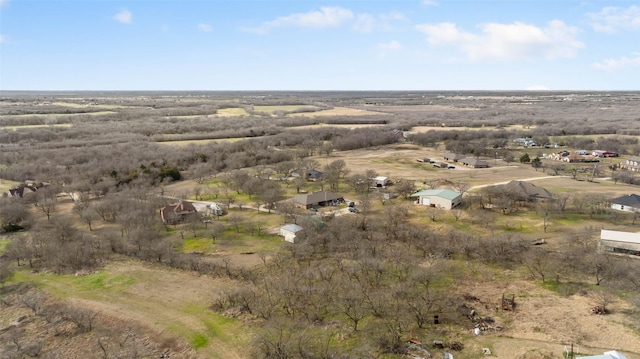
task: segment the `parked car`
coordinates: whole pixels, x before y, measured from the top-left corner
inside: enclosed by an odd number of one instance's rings
[[[353,207],[349,207],[349,212],[354,213],[358,213],[358,210],[357,209]]]
[[[355,207],[355,202],[351,201],[353,202],[349,202],[348,207]]]
[[[455,169],[455,166],[449,166],[446,168],[451,169]]]

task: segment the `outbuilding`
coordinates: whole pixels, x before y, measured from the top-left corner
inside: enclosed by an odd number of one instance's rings
[[[607,230],[601,229],[601,243],[609,252],[628,254],[640,255],[640,233]]]
[[[417,197],[417,204],[449,210],[461,204],[462,194],[448,189],[434,189],[432,190],[423,190],[415,193],[410,196],[413,197]]]
[[[288,224],[281,227],[280,228],[280,236],[283,236],[285,241],[292,243],[295,243],[295,239],[298,233],[304,229],[300,226],[296,224]]]

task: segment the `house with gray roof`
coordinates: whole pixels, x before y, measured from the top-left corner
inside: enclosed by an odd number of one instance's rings
[[[444,209],[449,210],[461,204],[462,194],[448,189],[434,189],[430,190],[423,190],[415,193],[410,196],[417,198],[416,203],[422,205]]]
[[[611,206],[612,209],[629,212],[640,212],[640,196],[633,194],[618,197],[610,200]]]
[[[299,194],[293,197],[292,202],[298,207],[306,209],[334,205],[338,205],[344,203],[344,199],[342,195],[330,192],[324,191],[316,192],[303,194]]]
[[[538,187],[533,184],[529,182],[512,180],[506,184],[494,187],[512,194],[518,197],[522,200],[534,200],[539,199],[547,200],[552,198],[552,194],[547,190],[541,187]]]
[[[451,153],[446,153],[442,155],[442,156],[444,160],[449,161],[457,162],[460,160],[464,159],[466,156],[461,154]]]
[[[469,157],[461,159],[461,160],[457,161],[459,162],[466,166],[474,168],[488,168],[490,164],[486,161],[480,159]]]

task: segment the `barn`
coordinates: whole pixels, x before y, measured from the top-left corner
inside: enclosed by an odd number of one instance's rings
[[[607,230],[601,229],[601,245],[610,252],[625,254],[640,255],[640,233]]]
[[[457,206],[461,203],[462,194],[448,189],[435,189],[433,190],[425,190],[417,192],[411,195],[411,197],[416,197],[418,198],[416,202],[417,204],[445,209],[451,209]]]

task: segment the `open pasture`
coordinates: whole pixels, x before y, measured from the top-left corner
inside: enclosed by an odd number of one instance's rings
[[[56,127],[71,127],[74,125],[66,123],[64,124],[53,124],[33,125],[29,125],[7,126],[0,126],[0,130],[11,130],[15,131],[21,129],[45,128]]]

